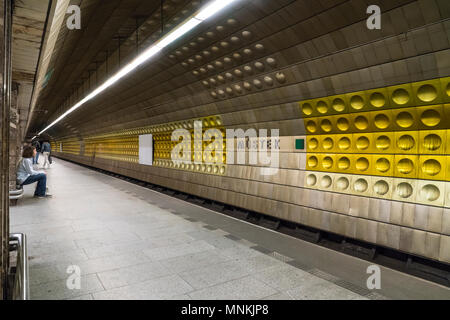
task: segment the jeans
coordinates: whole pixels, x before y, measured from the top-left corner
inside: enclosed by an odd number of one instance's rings
[[[36,155],[35,159],[34,157],[33,160],[33,164],[38,164],[39,154],[39,152],[37,152]]]
[[[50,152],[43,152],[44,160],[43,168],[47,167],[45,166],[47,165],[49,169],[50,167],[49,156]]]
[[[32,175],[27,178],[22,184],[22,185],[26,185],[31,184],[37,181],[38,183],[36,187],[34,195],[37,196],[45,196],[46,192],[46,175],[43,173],[39,173],[41,174]]]

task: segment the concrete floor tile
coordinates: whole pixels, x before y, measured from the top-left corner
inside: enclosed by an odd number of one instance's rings
[[[276,290],[268,286],[262,282],[250,276],[234,280],[214,286],[188,293],[190,297],[196,300],[222,300],[226,299],[233,300],[240,300],[245,299],[252,300],[261,299],[278,293]]]
[[[85,295],[91,293],[103,291],[104,289],[96,274],[81,277],[81,284],[80,289],[69,289],[66,283],[66,279],[59,280],[33,286],[30,286],[30,293],[31,299],[36,300],[57,300],[68,299]]]
[[[208,250],[205,251],[179,256],[172,258],[160,260],[161,264],[165,266],[169,270],[174,273],[181,273],[193,269],[197,269],[201,268],[205,266],[216,265],[226,261],[230,259],[219,254],[218,250]]]
[[[260,272],[270,268],[277,267],[281,268],[282,267],[286,266],[286,264],[276,259],[266,255],[262,254],[260,255],[248,258],[240,259],[236,260],[236,262],[244,268],[250,271],[255,272]]]
[[[137,300],[160,299],[166,299],[185,294],[193,290],[183,279],[176,275],[170,275],[172,276],[163,277],[143,282],[139,284],[121,287],[100,292],[93,294],[95,300],[131,300],[129,299]]]
[[[155,248],[142,251],[147,255],[150,259],[155,260],[162,260],[194,253],[211,250],[215,248],[202,240],[198,240],[200,241],[195,241],[179,245],[168,246],[160,248]]]
[[[309,281],[302,285],[296,288],[286,291],[287,294],[296,300],[350,300],[361,297],[361,296],[350,291],[346,289],[340,287],[332,283],[319,279],[322,281]]]
[[[292,297],[285,293],[281,292],[282,293],[279,293],[269,296],[265,298],[262,299],[264,300],[293,300]]]
[[[309,273],[291,266],[287,265],[283,266],[278,266],[264,270],[253,275],[257,279],[263,282],[280,291],[289,290],[301,285],[310,277]]]
[[[127,267],[122,268],[98,273],[98,276],[101,281],[106,290],[118,287],[126,286],[145,281],[155,278],[170,275],[171,271],[167,269],[164,265],[158,262],[149,262],[135,265],[131,265]]]
[[[236,279],[241,278],[250,274],[251,273],[249,270],[245,269],[237,263],[233,261],[229,261],[225,262],[202,267],[197,268],[186,272],[180,273],[180,276],[194,288],[197,289],[205,288]]]

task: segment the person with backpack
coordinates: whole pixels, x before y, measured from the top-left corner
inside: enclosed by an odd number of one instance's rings
[[[34,157],[33,158],[32,164],[34,165],[38,165],[39,153],[40,153],[41,145],[39,141],[37,140],[32,143],[33,148],[34,146],[36,151],[36,156]]]

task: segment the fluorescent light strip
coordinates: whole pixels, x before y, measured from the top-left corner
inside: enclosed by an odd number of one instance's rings
[[[99,87],[92,92],[65,112],[38,134],[40,135],[87,102],[108,88],[134,70],[160,51],[171,43],[179,38],[194,28],[201,23],[237,0],[214,0],[203,8],[193,17],[181,24],[169,33],[147,49],[132,61],[121,69],[106,81]]]

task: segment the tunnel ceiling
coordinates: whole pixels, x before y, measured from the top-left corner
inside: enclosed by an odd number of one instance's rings
[[[33,134],[42,127],[50,116],[61,111],[68,106],[69,100],[73,102],[94,88],[102,80],[99,67],[104,66],[110,75],[119,68],[118,57],[120,53],[122,64],[131,51],[136,51],[136,39],[142,46],[151,33],[159,33],[161,12],[160,1],[124,0],[113,0],[109,1],[95,0],[87,0],[75,1],[71,0],[69,4],[79,5],[81,12],[82,30],[70,30],[65,27],[65,20],[60,31],[46,74],[48,79],[42,86],[28,131]],[[180,0],[165,1],[163,6],[164,20],[176,14],[180,16],[190,14],[193,7],[190,1]],[[136,36],[135,30],[139,26],[139,31]],[[199,1],[193,3],[198,5]]]
[[[204,23],[156,56],[147,64],[84,105],[47,132],[53,136],[88,135],[221,113],[225,125],[244,126],[263,122],[276,127],[279,121],[301,119],[301,114],[296,101],[317,97],[446,76],[450,74],[449,51],[449,28],[450,2],[437,0],[419,1],[414,0],[380,1],[338,0],[315,1],[303,0],[281,0],[275,1],[250,0],[239,2],[210,21]],[[158,1],[105,1],[81,1],[82,29],[78,31],[63,30],[59,36],[58,49],[49,68],[53,73],[48,84],[40,94],[37,105],[48,112],[34,114],[29,130],[32,134],[42,129],[86,95],[137,54],[135,26],[138,26],[139,49],[144,48],[160,37],[161,12]],[[183,20],[202,5],[201,1],[165,0],[163,11],[166,31]],[[382,10],[382,30],[368,30],[366,9],[369,4],[378,4]],[[281,133],[293,135],[301,133],[294,120],[281,126]],[[122,38],[119,51],[118,37]]]

